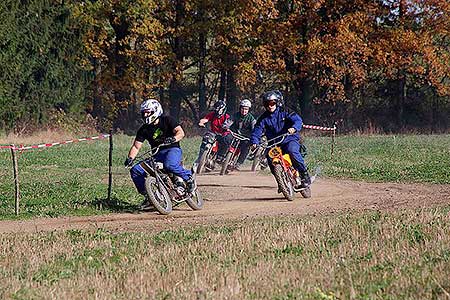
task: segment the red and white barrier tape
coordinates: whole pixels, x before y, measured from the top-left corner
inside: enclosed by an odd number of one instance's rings
[[[110,136],[110,134],[102,134],[102,135],[91,137],[69,140],[61,142],[48,143],[36,145],[28,146],[24,147],[24,146],[15,147],[11,146],[0,146],[0,149],[10,149],[22,151],[23,150],[37,149],[41,148],[50,147],[54,146],[59,145],[74,143],[85,141],[95,140],[100,139],[106,138]]]
[[[331,131],[336,130],[336,126],[332,127],[324,127],[320,126],[310,125],[303,124],[303,128],[313,129],[314,130]]]

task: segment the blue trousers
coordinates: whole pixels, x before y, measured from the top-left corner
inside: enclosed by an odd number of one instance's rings
[[[304,160],[300,152],[300,144],[298,140],[292,140],[287,142],[280,145],[280,146],[282,150],[283,154],[289,154],[294,168],[301,173],[306,172],[307,170]],[[266,154],[269,164],[269,166],[273,174],[273,166],[271,160],[268,156],[267,154]]]
[[[162,162],[165,170],[177,176],[179,176],[185,181],[189,179],[192,175],[192,172],[183,168],[181,163],[182,157],[182,152],[181,148],[175,147],[163,149],[156,154],[154,158],[156,162]],[[144,195],[146,194],[145,187],[145,179],[147,174],[140,164],[136,164],[130,171],[131,177],[139,193]]]

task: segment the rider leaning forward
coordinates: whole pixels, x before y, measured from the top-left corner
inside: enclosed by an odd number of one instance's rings
[[[142,103],[140,110],[142,118],[145,124],[141,126],[137,133],[134,141],[129,151],[128,156],[125,161],[125,166],[129,166],[137,155],[142,146],[143,142],[147,140],[152,148],[165,144],[166,145],[160,147],[159,151],[155,156],[155,161],[163,163],[163,168],[167,171],[181,177],[185,181],[187,190],[190,193],[195,190],[195,181],[190,170],[184,169],[181,163],[182,157],[182,151],[180,147],[179,142],[185,135],[181,125],[173,118],[163,114],[163,110],[161,105],[156,99],[148,99]],[[141,206],[141,209],[149,209],[151,205],[146,194],[145,185],[145,178],[147,174],[140,164],[136,164],[130,171],[131,177],[139,193],[145,196],[144,201]]]
[[[262,94],[262,99],[265,111],[258,119],[254,129],[251,135],[250,141],[255,149],[259,144],[262,135],[264,132],[268,140],[272,139],[286,133],[290,133],[280,145],[283,152],[290,155],[294,168],[298,171],[302,180],[302,185],[306,187],[312,183],[303,158],[300,152],[300,138],[299,134],[294,134],[301,130],[302,126],[302,118],[296,113],[289,113],[282,108],[283,104],[283,97],[280,91],[270,91]],[[274,172],[273,167],[270,159],[268,159],[270,169],[273,175]]]
[[[225,101],[220,100],[215,103],[213,107],[213,111],[204,116],[199,122],[198,124],[200,127],[204,127],[206,123],[210,122],[210,130],[214,133],[219,144],[219,147],[217,155],[217,161],[222,162],[225,156],[227,150],[233,139],[232,135],[230,134],[229,127],[231,124],[231,120],[230,115],[225,112],[227,108]],[[207,142],[204,138],[200,147],[198,157],[195,164],[199,161],[204,151]]]
[[[247,99],[243,99],[240,103],[240,107],[239,111],[234,114],[232,118],[233,123],[230,128],[234,132],[238,133],[245,137],[250,138],[252,132],[256,123],[256,119],[250,112],[251,106],[251,102]],[[248,154],[250,145],[250,140],[242,140],[239,145],[240,150],[240,154],[234,169],[239,170],[241,165],[243,164]]]

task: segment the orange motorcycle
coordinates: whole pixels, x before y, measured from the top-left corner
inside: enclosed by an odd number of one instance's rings
[[[274,168],[274,176],[282,193],[287,200],[291,201],[294,199],[295,193],[299,192],[304,198],[311,198],[311,191],[309,186],[304,187],[301,177],[297,170],[293,167],[291,159],[289,154],[283,154],[281,147],[279,146],[285,139],[285,138],[291,134],[287,133],[282,135],[268,141],[268,155]]]

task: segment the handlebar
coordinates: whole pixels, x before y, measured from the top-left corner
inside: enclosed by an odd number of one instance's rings
[[[127,168],[131,168],[132,166],[145,160],[155,155],[159,152],[160,148],[166,146],[171,145],[171,142],[170,144],[166,143],[163,143],[154,148],[149,148],[151,149],[134,158],[132,163],[131,164],[127,166]]]
[[[271,139],[266,141],[266,145],[264,146],[260,144],[259,146],[262,147],[266,148],[275,146],[276,145],[280,144],[284,141],[286,137],[291,135],[295,135],[297,133],[292,134],[288,132],[281,135],[275,137]],[[277,142],[274,142],[275,141]]]
[[[241,134],[238,133],[231,130],[229,130],[230,132],[233,136],[233,137],[242,141],[250,140],[250,139],[246,137]]]

